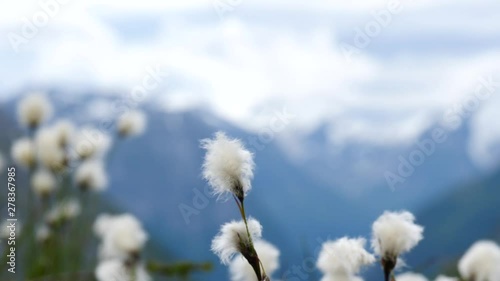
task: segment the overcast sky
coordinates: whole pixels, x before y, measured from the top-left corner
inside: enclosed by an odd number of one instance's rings
[[[439,122],[456,129],[452,118],[473,96],[482,78],[500,82],[500,3],[496,0],[461,1],[445,0],[441,1],[419,0],[412,1],[370,0],[363,1],[233,0],[200,1],[196,0],[171,1],[59,0],[46,1],[7,1],[0,10],[0,82],[1,97],[5,98],[24,89],[40,86],[47,87],[72,86],[73,90],[89,88],[112,92],[119,90],[125,93],[139,85],[149,69],[158,67],[169,74],[167,86],[156,89],[154,98],[163,101],[170,110],[202,105],[208,106],[220,116],[249,129],[257,130],[267,122],[274,111],[281,111],[284,107],[296,116],[291,127],[304,133],[322,124],[329,124],[332,142],[340,144],[350,141],[365,141],[385,145],[413,142],[424,131]],[[469,141],[470,154],[480,165],[487,165],[498,157],[500,101],[498,89],[480,100],[469,116],[460,118],[472,122],[472,135]]]

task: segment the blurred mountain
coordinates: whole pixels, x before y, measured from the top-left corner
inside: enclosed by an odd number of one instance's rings
[[[498,175],[486,178],[475,196],[474,204],[469,205],[470,188],[461,188],[462,183],[485,176],[471,164],[466,152],[466,145],[469,134],[467,126],[449,133],[446,141],[436,146],[435,151],[424,160],[404,182],[393,188],[389,187],[383,175],[388,171],[397,172],[401,156],[405,158],[420,147],[416,144],[393,146],[381,146],[365,143],[351,143],[340,148],[332,146],[327,137],[327,125],[300,139],[300,147],[307,152],[302,159],[287,152],[289,139],[277,137],[255,152],[256,170],[253,188],[247,199],[248,214],[260,220],[264,228],[263,236],[282,250],[280,275],[315,258],[322,241],[343,236],[369,236],[372,222],[386,209],[407,209],[416,213],[418,222],[426,226],[426,242],[407,257],[409,264],[420,264],[441,254],[436,249],[457,253],[478,235],[490,232],[490,226],[485,226],[485,222],[498,221],[498,212],[490,215],[491,206],[482,204],[482,199],[492,203],[498,202],[498,189],[492,188],[500,182]],[[202,109],[195,109],[177,112],[168,112],[150,103],[145,106],[149,120],[146,134],[134,139],[117,140],[111,155],[110,168],[111,183],[106,195],[112,202],[139,216],[158,245],[174,257],[184,259],[209,260],[218,265],[218,260],[210,251],[210,242],[222,223],[238,218],[238,212],[232,200],[225,202],[210,196],[200,174],[204,152],[199,146],[199,140],[210,137],[218,130],[224,130],[231,136],[247,140],[254,135]],[[79,124],[91,122],[97,125],[108,123],[119,115],[108,106],[116,104],[116,97],[85,95],[59,100],[60,95],[54,94],[59,114],[76,119]],[[225,278],[228,270],[222,266],[216,266],[216,271],[202,279],[213,280]],[[15,100],[3,105],[1,110],[8,116],[14,116]],[[317,271],[308,271],[308,280],[318,280]],[[430,130],[419,138],[426,139],[432,134]],[[484,214],[480,220],[472,214]],[[434,244],[446,240],[439,248]],[[464,233],[452,232],[458,229]]]
[[[458,260],[467,249],[476,241],[482,239],[489,239],[500,241],[500,214],[499,210],[500,196],[500,169],[488,177],[460,186],[445,196],[437,198],[431,205],[418,213],[419,221],[426,227],[425,240],[413,251],[416,257],[414,265],[418,265],[420,269],[431,274],[437,274],[439,270],[448,266]]]

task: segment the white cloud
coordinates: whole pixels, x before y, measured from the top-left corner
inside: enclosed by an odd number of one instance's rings
[[[0,58],[5,66],[0,71],[6,82],[1,86],[3,91],[14,91],[29,85],[75,85],[128,91],[143,78],[146,67],[159,64],[174,76],[167,89],[158,88],[158,95],[171,104],[167,108],[174,111],[204,104],[209,106],[220,115],[252,130],[257,130],[268,123],[264,115],[276,104],[278,111],[284,105],[297,116],[288,128],[305,132],[323,122],[331,122],[331,138],[337,143],[352,141],[365,141],[388,145],[410,142],[440,118],[444,112],[469,94],[478,76],[492,71],[491,66],[500,63],[499,43],[491,39],[486,49],[477,49],[472,35],[498,39],[500,22],[488,7],[499,4],[490,0],[482,0],[471,4],[467,1],[419,1],[408,5],[381,34],[350,63],[346,60],[339,48],[340,41],[350,39],[354,29],[373,19],[369,12],[386,7],[387,0],[355,1],[243,1],[224,19],[218,18],[213,6],[216,1],[191,0],[187,1],[104,1],[68,1],[41,31],[24,46],[20,53],[14,55],[8,41],[0,42]],[[23,17],[31,18],[41,7],[38,1],[12,1],[0,11],[0,32],[21,31]],[[490,147],[500,139],[486,124],[490,100],[474,119],[471,153],[484,159],[485,147]],[[149,39],[131,40],[127,37],[139,14],[160,23]],[[455,39],[470,42],[470,52],[462,45],[454,47]],[[450,53],[441,50],[465,49],[464,53]],[[441,38],[440,34],[449,35],[451,39]],[[126,27],[116,27],[123,22],[127,23]],[[267,17],[259,11],[266,11]]]

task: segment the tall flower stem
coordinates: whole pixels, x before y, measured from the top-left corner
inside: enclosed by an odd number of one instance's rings
[[[250,234],[245,210],[244,201],[243,199],[239,199],[235,195],[234,198],[238,207],[243,220],[245,224],[247,234],[250,245],[251,250],[254,254],[256,259],[257,264],[253,264],[249,261],[259,279],[259,281],[267,279],[267,275],[264,267],[258,256],[258,255],[254,247],[253,242],[252,236]],[[262,276],[261,273],[261,269],[262,271]]]

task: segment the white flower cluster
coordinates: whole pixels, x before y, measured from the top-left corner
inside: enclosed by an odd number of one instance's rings
[[[246,227],[244,221],[233,221],[222,225],[222,226],[219,234],[212,240],[212,250],[220,259],[223,264],[228,265],[236,254],[250,246],[251,242],[250,238],[248,237]],[[252,218],[248,218],[248,230],[252,240],[261,238],[262,232],[262,226],[258,221]]]
[[[280,252],[275,246],[268,242],[264,240],[255,240],[254,245],[255,249],[264,268],[265,268],[266,272],[271,279],[274,273],[279,267],[279,260]],[[255,281],[257,277],[253,269],[250,265],[244,258],[241,254],[237,254],[232,260],[229,266],[231,281]]]
[[[375,257],[365,250],[366,239],[362,238],[352,238],[344,237],[334,241],[329,241],[324,243],[318,258],[317,267],[324,273],[324,279],[329,280],[339,279],[346,280],[359,280],[357,276],[363,266],[369,265],[375,262]]]
[[[459,261],[458,268],[461,275],[465,280],[474,281],[500,281],[500,246],[493,241],[485,240],[481,240],[473,244]]]
[[[136,110],[131,110],[124,113],[118,118],[117,125],[118,132],[120,136],[125,137],[129,137],[141,135],[145,131],[146,125],[146,116],[143,112]]]
[[[51,104],[43,93],[36,92],[28,95],[21,100],[18,106],[18,115],[20,123],[25,126],[32,129],[37,128],[40,124],[48,119],[52,114],[52,106]]]
[[[45,218],[46,223],[50,226],[55,226],[63,224],[73,219],[81,214],[81,206],[78,200],[74,199],[66,199],[61,201],[51,208],[46,215]]]
[[[121,278],[117,280],[131,280],[142,281],[151,280],[140,261],[140,254],[148,238],[147,234],[142,227],[141,223],[133,216],[129,214],[116,215],[100,214],[94,222],[94,231],[101,241],[99,248],[99,258],[100,262],[96,270],[96,278],[100,281],[108,281],[112,276]]]
[[[383,258],[393,259],[409,251],[419,243],[423,238],[423,227],[414,223],[415,219],[414,215],[407,211],[397,212],[390,212],[386,211],[373,223],[372,230],[373,237],[372,240],[372,246],[376,254]]]
[[[206,153],[203,166],[203,175],[212,188],[214,194],[219,195],[232,194],[241,199],[250,191],[253,174],[254,165],[253,156],[244,146],[240,140],[228,138],[223,132],[216,132],[214,139],[205,139],[201,141],[202,148],[206,149]]]

